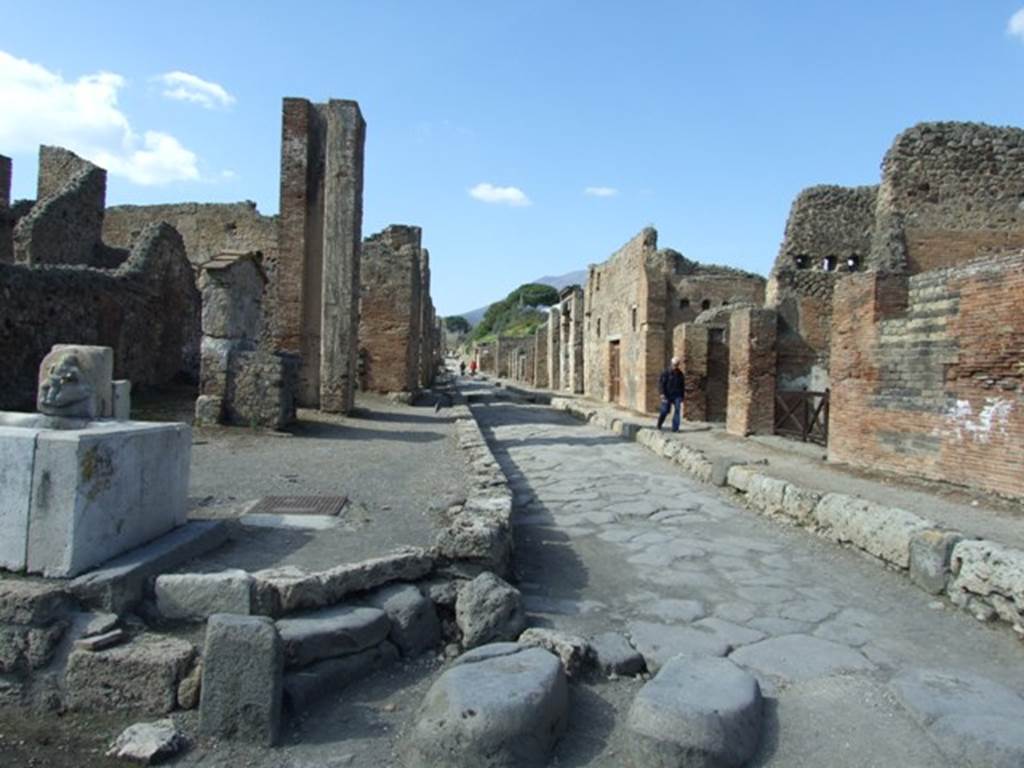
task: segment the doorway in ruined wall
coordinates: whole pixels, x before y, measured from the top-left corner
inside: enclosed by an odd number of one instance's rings
[[[608,398],[609,402],[615,403],[619,402],[621,383],[620,362],[621,358],[619,341],[611,341],[609,345],[608,382]]]
[[[724,329],[710,329],[708,337],[707,370],[705,385],[706,411],[706,420],[710,422],[724,422],[726,418],[729,382],[729,351]]]

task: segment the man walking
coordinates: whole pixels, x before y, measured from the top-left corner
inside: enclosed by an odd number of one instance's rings
[[[661,429],[670,409],[674,409],[672,420],[672,432],[678,432],[680,427],[681,412],[682,402],[684,398],[685,381],[684,376],[680,368],[680,361],[678,357],[672,357],[670,368],[662,372],[659,381],[659,388],[661,396],[661,405],[657,422],[657,429]]]

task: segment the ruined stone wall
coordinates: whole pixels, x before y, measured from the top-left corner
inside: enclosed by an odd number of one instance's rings
[[[729,336],[729,378],[726,427],[730,433],[743,436],[754,434],[772,434],[774,430],[774,408],[776,384],[776,338],[777,320],[776,313],[772,309],[748,308],[737,310],[731,314]]]
[[[973,486],[1015,497],[1024,497],[1024,344],[1020,307],[1024,305],[1024,253],[992,254],[962,265],[913,275],[860,274],[836,287],[833,329],[833,382],[829,446],[829,459]]]
[[[56,264],[84,265],[110,268],[118,265],[126,254],[113,252],[104,246],[102,240],[107,172],[63,148],[44,146],[40,148],[37,198],[29,211],[18,219],[13,232],[14,260],[31,265]]]
[[[362,287],[359,338],[362,372],[361,388],[366,391],[389,392],[412,392],[419,388],[420,356],[425,344],[421,327],[423,311],[421,256],[421,232],[420,227],[393,225],[365,240],[362,247],[361,274]]]
[[[1024,170],[1024,130],[973,123],[936,122],[916,125],[898,136],[884,158],[876,215],[878,222],[871,261],[880,269],[905,266],[911,274],[959,264],[986,252],[1024,248],[1024,212],[1020,208]]]
[[[765,304],[778,312],[777,364],[778,386],[780,390],[823,390],[829,387],[829,356],[832,313],[832,293],[837,281],[859,270],[872,267],[871,256],[878,188],[874,186],[848,187],[821,185],[803,190],[794,201],[786,225],[785,236],[768,282]]]
[[[0,263],[10,263],[14,260],[13,239],[14,216],[10,208],[10,199],[12,175],[12,162],[10,158],[0,155]]]
[[[547,365],[549,382],[548,386],[553,390],[559,390],[561,386],[561,314],[560,309],[557,305],[550,308],[548,320],[546,327],[547,331]]]
[[[431,280],[429,262],[429,252],[423,248],[419,259],[420,279],[424,300],[419,307],[419,314],[416,335],[418,343],[418,382],[420,386],[426,387],[432,385],[434,365],[434,351],[430,331],[433,327],[434,317],[434,311],[430,296]]]
[[[650,311],[664,313],[664,285],[655,287],[655,296],[651,296],[649,269],[657,256],[657,231],[647,227],[617,251],[604,263],[590,266],[585,293],[584,389],[589,397],[619,404],[638,411],[650,410],[655,406],[651,401],[649,390],[648,351],[649,337],[653,329],[649,324]],[[616,348],[619,363],[618,392],[614,392],[611,366],[615,358]],[[660,337],[655,345],[659,351],[665,347]],[[664,333],[663,322],[660,329]]]
[[[200,300],[181,237],[168,225],[153,225],[144,232],[124,264],[112,270],[66,265],[36,266],[0,263],[0,354],[5,362],[0,375],[0,408],[34,410],[37,368],[45,355],[55,343],[73,343],[113,347],[116,377],[130,379],[137,387],[165,383],[184,371],[194,377],[198,375],[198,351]]]

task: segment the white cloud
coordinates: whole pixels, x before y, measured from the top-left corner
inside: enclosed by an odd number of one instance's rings
[[[478,184],[468,191],[470,196],[484,202],[494,204],[504,204],[516,207],[522,207],[531,205],[531,201],[523,191],[517,187],[511,186],[497,186],[486,182]]]
[[[595,197],[612,197],[618,195],[618,190],[617,189],[605,186],[591,186],[584,189],[584,195]]]
[[[53,144],[67,148],[107,169],[112,174],[124,177],[142,186],[199,179],[198,158],[174,137],[152,129],[138,134],[118,105],[118,92],[126,86],[125,78],[117,74],[106,72],[84,75],[71,82],[37,64],[0,51],[0,148],[14,152],[34,152],[40,144]]]
[[[1010,17],[1007,28],[1007,33],[1024,40],[1024,8],[1021,8]]]
[[[154,80],[162,84],[165,88],[162,95],[173,100],[184,101],[198,104],[207,109],[226,108],[235,103],[236,99],[222,86],[216,83],[204,80],[195,75],[180,71],[173,71],[157,76]]]

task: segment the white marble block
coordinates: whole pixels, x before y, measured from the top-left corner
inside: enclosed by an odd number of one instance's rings
[[[70,577],[80,574],[125,551],[156,538],[185,522],[192,430],[185,424],[137,422],[91,422],[86,429],[38,430],[32,478],[32,494],[28,528],[27,571],[51,577]]]
[[[30,510],[36,429],[0,426],[0,568],[16,571],[24,570],[26,562],[28,522]]]

